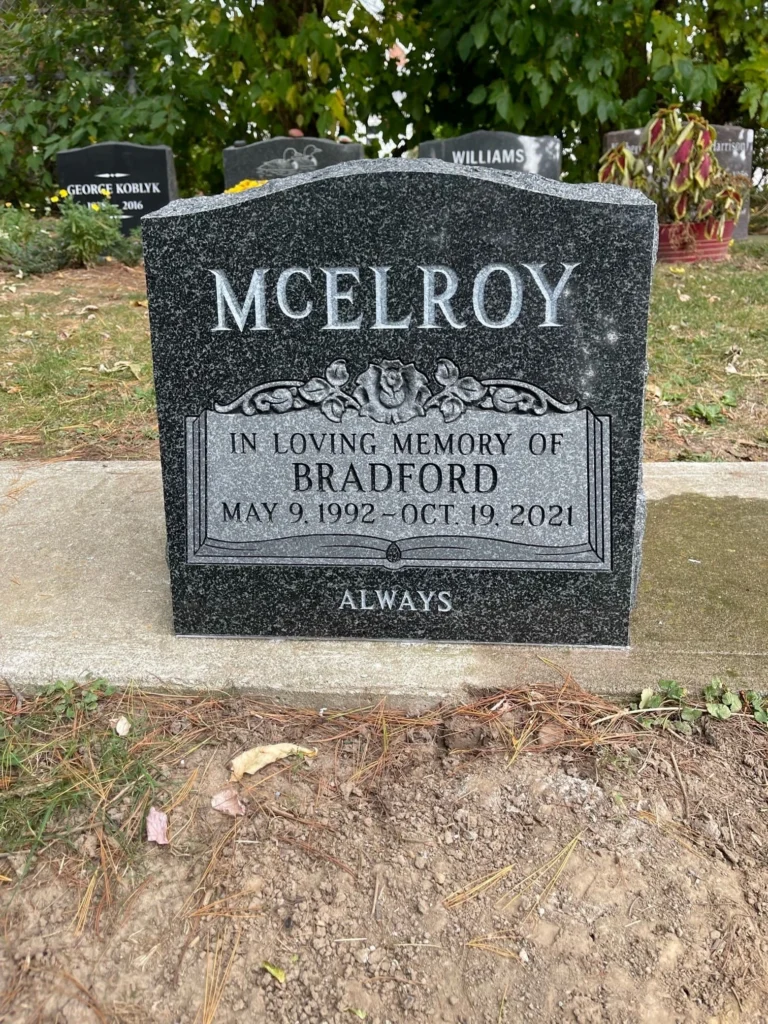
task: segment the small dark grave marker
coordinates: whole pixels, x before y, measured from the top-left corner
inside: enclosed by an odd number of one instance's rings
[[[717,135],[714,145],[714,151],[722,167],[731,172],[744,175],[751,179],[752,175],[753,149],[754,133],[752,129],[746,129],[735,126],[712,125]],[[604,152],[616,145],[624,143],[635,155],[640,151],[642,130],[638,128],[605,133],[603,140],[603,148]],[[749,236],[749,195],[746,196],[740,217],[736,224],[733,237],[740,240]]]
[[[268,180],[291,177],[297,174],[324,168],[344,162],[363,158],[363,146],[357,143],[342,143],[331,140],[305,137],[278,137],[250,144],[238,143],[223,150],[225,187],[229,188],[243,180]]]
[[[110,192],[112,202],[121,208],[121,231],[127,235],[132,228],[139,227],[142,215],[159,209],[178,196],[173,154],[170,148],[162,145],[150,146],[126,142],[106,142],[75,149],[60,151],[57,155],[57,175],[60,186],[67,190],[76,202],[83,204],[101,201],[103,187]]]
[[[643,521],[639,492],[647,314],[656,232],[656,207],[639,192],[602,185],[566,185],[523,174],[451,166],[432,160],[380,160],[348,164],[240,194],[180,201],[144,219],[144,236],[175,625],[179,634],[327,636],[625,645]]]
[[[560,140],[553,136],[531,137],[506,132],[476,131],[461,136],[424,142],[419,145],[419,157],[439,159],[460,166],[479,166],[508,171],[521,171],[538,174],[544,177],[559,180],[562,166],[562,146]]]

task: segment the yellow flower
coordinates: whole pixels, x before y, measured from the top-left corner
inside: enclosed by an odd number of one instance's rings
[[[101,188],[99,193],[106,197],[110,196],[109,190],[105,188]]]
[[[60,189],[58,193],[58,194],[61,198],[65,198],[68,194],[66,189]]]
[[[92,210],[97,211],[98,211],[100,207],[98,203],[91,203],[90,205]]]
[[[230,188],[225,190],[225,194],[238,193],[250,189],[262,186],[267,183],[267,179],[259,180],[245,179]]]
[[[59,197],[55,195],[51,197],[50,197],[49,201],[52,203],[56,203],[59,201]]]
[[[10,202],[6,202],[5,205],[7,207],[12,207],[12,203]]]

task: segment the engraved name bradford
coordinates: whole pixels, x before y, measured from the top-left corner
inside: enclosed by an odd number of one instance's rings
[[[558,400],[533,384],[513,379],[480,379],[463,373],[446,357],[429,370],[393,359],[375,360],[354,377],[344,359],[336,359],[319,375],[306,380],[270,381],[254,385],[234,400],[187,418],[187,562],[194,564],[376,565],[393,569],[405,566],[454,566],[540,570],[611,571],[610,460],[610,418]]]

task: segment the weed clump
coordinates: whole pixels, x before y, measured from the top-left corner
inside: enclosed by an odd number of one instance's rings
[[[41,216],[28,204],[18,208],[8,203],[0,208],[0,270],[26,274],[44,274],[67,267],[89,267],[101,262],[116,260],[130,266],[137,264],[142,256],[140,230],[136,228],[127,238],[120,233],[120,210],[108,200],[107,193],[101,202],[79,205],[63,189],[50,199]],[[54,209],[58,211],[58,216],[53,215]]]

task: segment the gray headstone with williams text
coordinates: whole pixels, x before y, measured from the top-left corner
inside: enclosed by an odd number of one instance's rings
[[[317,170],[344,162],[363,158],[363,146],[358,143],[342,143],[332,140],[303,137],[278,137],[250,144],[239,144],[226,148],[223,152],[225,187],[229,188],[243,180],[268,180],[291,177],[297,174]]]
[[[59,184],[67,190],[76,203],[88,204],[102,199],[102,188],[109,190],[111,201],[121,209],[121,227],[124,234],[139,226],[142,215],[161,208],[178,196],[173,154],[168,146],[160,145],[152,146],[126,142],[104,142],[81,148],[61,151],[57,154],[57,176]]]
[[[427,141],[419,144],[419,157],[439,159],[460,166],[472,166],[489,167],[500,170],[533,173],[559,181],[562,168],[562,145],[559,139],[553,136],[532,137],[503,132],[480,130],[456,137]]]
[[[722,167],[731,172],[744,175],[751,179],[752,174],[754,130],[730,125],[712,125],[716,132],[714,151]],[[641,144],[642,130],[638,128],[605,133],[603,140],[603,152],[619,144],[626,144],[633,154],[638,154]],[[741,213],[734,230],[734,238],[741,239],[748,237],[750,212],[749,207],[749,195],[747,195]]]
[[[656,233],[655,206],[637,191],[601,185],[568,185],[529,176],[420,160],[351,163],[236,195],[178,201],[143,221],[175,629],[180,634],[371,637],[557,644],[626,645],[642,518],[639,496],[647,315]]]

